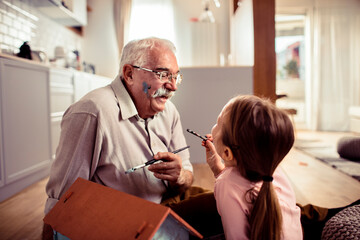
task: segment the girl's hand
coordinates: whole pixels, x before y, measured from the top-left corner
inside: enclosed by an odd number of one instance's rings
[[[212,134],[206,134],[205,137],[212,142],[213,142],[213,139]]]
[[[206,149],[206,159],[207,163],[212,171],[215,177],[217,177],[225,167],[225,166],[223,163],[221,158],[216,151],[214,144],[212,142],[213,139],[211,134],[208,134],[207,136],[206,134],[207,140],[202,142],[202,147],[203,145]]]

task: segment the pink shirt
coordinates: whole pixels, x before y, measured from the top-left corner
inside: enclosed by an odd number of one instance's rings
[[[221,217],[226,239],[249,239],[249,234],[250,228],[248,220],[250,213],[251,205],[245,197],[246,191],[251,188],[259,189],[263,182],[253,183],[241,176],[238,170],[234,167],[230,167],[225,169],[216,179],[214,191],[218,211]],[[302,229],[300,219],[301,213],[299,207],[296,206],[296,200],[295,195],[287,178],[280,168],[278,167],[274,174],[273,184],[281,207],[283,219],[283,232],[282,239],[292,239],[290,240],[302,239]]]

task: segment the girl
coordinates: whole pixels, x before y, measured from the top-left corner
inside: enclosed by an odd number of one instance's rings
[[[217,122],[212,129],[211,135],[207,135],[208,139],[202,143],[206,150],[206,160],[216,178],[214,191],[217,207],[222,220],[226,239],[302,239],[302,230],[300,220],[300,210],[296,205],[295,195],[285,175],[278,166],[293,145],[294,139],[294,133],[292,124],[286,113],[277,108],[270,102],[254,96],[239,96],[230,100],[225,106],[218,117]]]

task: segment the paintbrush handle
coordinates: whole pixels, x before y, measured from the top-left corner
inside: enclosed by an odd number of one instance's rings
[[[161,161],[161,159],[152,159],[148,161],[143,164],[140,165],[132,168],[128,170],[124,173],[127,173],[125,174],[133,172],[136,170],[147,166],[150,165],[154,164],[156,162]],[[190,148],[190,146],[187,146],[173,151],[171,152],[175,154],[180,152],[188,148]]]
[[[190,146],[187,146],[173,151],[171,152],[175,154],[180,152],[186,149],[190,148]]]
[[[189,129],[187,129],[188,132],[200,138],[205,141],[207,140],[207,137],[204,137],[193,131]]]
[[[160,161],[160,159],[156,160],[157,159],[152,159],[148,161],[144,164],[147,166],[152,164],[158,161]],[[175,154],[180,152],[190,147],[191,146],[187,146],[173,151],[171,152]]]

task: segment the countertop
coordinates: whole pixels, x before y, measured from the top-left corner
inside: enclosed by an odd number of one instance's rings
[[[37,66],[48,67],[46,68],[52,69],[56,69],[72,71],[79,71],[73,68],[67,68],[53,65],[48,62],[41,62],[24,58],[18,57],[14,55],[4,54],[5,53],[0,53],[0,58],[4,58],[13,60],[26,63],[33,64]],[[84,71],[80,71],[78,72],[82,72],[86,73]],[[88,74],[90,74],[89,72]]]
[[[48,63],[44,63],[36,61],[23,58],[12,55],[1,53],[0,52],[0,57],[3,58],[11,59],[13,60],[29,63],[38,65],[43,66],[50,67],[48,68],[53,67]]]

